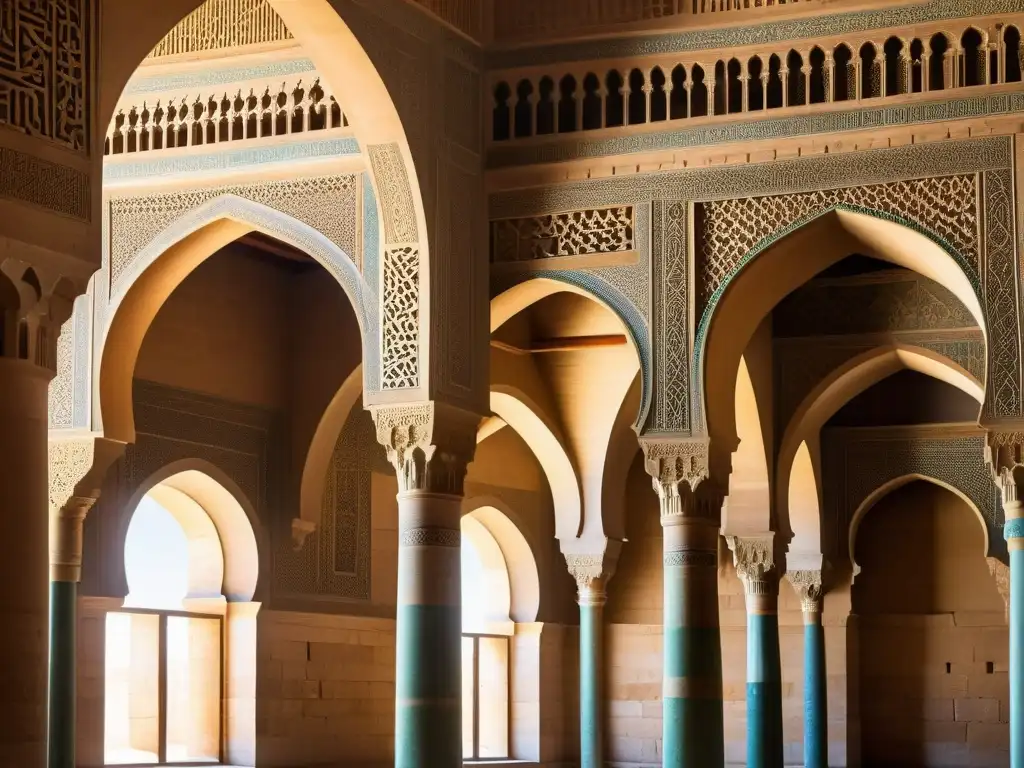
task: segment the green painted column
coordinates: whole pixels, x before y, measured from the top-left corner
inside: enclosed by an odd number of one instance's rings
[[[77,678],[76,640],[78,584],[81,578],[82,540],[85,517],[94,503],[94,498],[71,496],[53,518],[51,524],[49,640],[47,742],[47,768],[76,768],[76,744]]]
[[[800,598],[804,624],[804,768],[828,768],[827,683],[825,660],[825,640],[821,614],[823,593],[821,570],[799,570],[788,572],[786,576]]]
[[[396,664],[396,705],[395,768],[460,768],[462,763],[461,678],[461,496],[410,489],[398,494],[399,529]]]
[[[737,571],[744,585],[747,615],[747,688],[746,692],[747,742],[747,768],[783,768],[783,742],[780,651],[777,607],[778,599],[778,577],[774,566],[773,535],[752,537],[727,537],[733,553]]]
[[[600,577],[578,581],[578,599],[580,614],[580,660],[579,664],[580,684],[580,742],[581,768],[604,768],[603,691],[604,661],[604,636],[603,616],[606,597],[604,582]]]
[[[721,655],[718,596],[717,557],[718,528],[715,521],[681,514],[666,513],[662,506],[664,591],[663,596],[664,635],[663,708],[663,765],[667,768],[720,768],[724,763],[724,738]]]

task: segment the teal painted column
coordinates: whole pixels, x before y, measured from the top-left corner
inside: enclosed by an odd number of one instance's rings
[[[420,490],[406,490],[398,494],[399,530],[396,650],[396,699],[395,768],[460,768],[462,764],[461,679],[461,496]]]
[[[773,538],[770,534],[757,537],[729,537],[729,544],[733,552],[737,571],[744,585],[747,615],[747,688],[746,693],[747,715],[747,768],[783,768],[783,749],[781,671],[777,606],[778,598],[778,578],[774,567]]]
[[[580,744],[581,768],[604,768],[603,691],[604,661],[603,613],[606,597],[603,579],[598,578],[578,579],[578,599],[580,614],[580,660],[579,664],[580,684]]]
[[[50,578],[47,750],[47,768],[76,768],[76,733],[77,687],[76,637],[78,584],[81,576],[83,521],[96,499],[72,495],[52,520]]]
[[[821,570],[788,571],[787,576],[800,598],[804,624],[804,762],[805,768],[828,768],[827,683],[825,660],[825,639],[821,616],[823,594]]]
[[[724,739],[721,651],[719,619],[717,561],[718,521],[683,514],[682,510],[665,504],[663,497],[662,513],[664,590],[663,594],[664,652],[663,690],[663,764],[665,768],[720,768],[724,763]]]
[[[1024,660],[1022,644],[1024,640],[1024,521],[1022,503],[1016,500],[1006,501],[1008,495],[1004,487],[1004,511],[1006,518],[1004,533],[1009,551],[1010,569],[1009,630],[1010,735],[1010,768],[1024,768]]]

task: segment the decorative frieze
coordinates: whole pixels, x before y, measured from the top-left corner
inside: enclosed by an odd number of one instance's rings
[[[293,36],[267,0],[207,0],[202,5],[176,25],[158,44],[150,54],[149,59],[176,55],[237,48],[242,46],[289,41]]]
[[[5,147],[0,147],[0,197],[32,205],[85,222],[91,221],[91,186],[88,174],[76,169],[43,160],[34,156]]]
[[[634,213],[632,206],[584,210],[520,219],[491,221],[491,263],[521,262],[542,259],[608,253],[628,252],[634,249]]]
[[[96,96],[90,90],[88,80],[92,71],[92,0],[5,0],[0,6],[0,124],[28,135],[52,141],[83,154],[89,154],[90,128],[89,102]]]
[[[384,255],[382,297],[382,336],[380,368],[381,372],[380,384],[382,389],[413,389],[420,385],[420,351],[419,347],[420,301],[420,266],[419,249],[415,246],[386,247]]]

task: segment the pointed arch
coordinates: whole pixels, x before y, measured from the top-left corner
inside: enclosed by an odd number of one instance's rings
[[[797,454],[806,450],[813,477],[814,496],[820,505],[820,432],[823,425],[848,402],[867,389],[900,370],[912,370],[953,386],[974,398],[981,405],[984,398],[984,387],[976,378],[951,359],[926,348],[896,343],[875,348],[855,357],[834,370],[805,397],[792,416],[781,441],[778,456],[777,503],[781,530],[791,532],[790,552],[810,555],[821,554],[820,516],[816,514],[819,508],[810,504],[811,489],[806,478],[807,463],[797,467]],[[798,501],[797,507],[790,506],[795,497]]]
[[[860,524],[869,511],[886,496],[898,489],[914,481],[924,481],[951,492],[963,501],[974,514],[983,532],[984,548],[981,557],[989,557],[989,531],[984,517],[974,501],[960,489],[949,483],[931,476],[917,473],[911,473],[889,480],[870,493],[861,503],[851,517],[848,532],[848,552],[854,578],[860,573],[860,567],[856,561],[855,543]]]
[[[910,269],[941,284],[953,293],[974,317],[987,340],[987,322],[978,293],[979,288],[971,276],[965,259],[928,231],[892,216],[861,208],[837,206],[797,221],[762,241],[740,260],[707,308],[696,332],[694,369],[697,386],[702,395],[703,413],[719,467],[737,447],[736,420],[733,396],[740,359],[758,325],[784,296],[851,253],[860,253]]]
[[[735,394],[736,421],[739,444],[732,458],[732,472],[730,478],[729,494],[723,508],[722,530],[770,530],[771,487],[767,455],[767,447],[762,433],[761,412],[745,355],[740,359]]]
[[[341,285],[352,306],[359,324],[364,347],[364,359],[372,359],[365,347],[376,328],[377,305],[366,301],[369,291],[353,260],[322,233],[284,213],[234,195],[223,195],[194,209],[171,224],[139,253],[120,283],[127,287],[112,298],[109,312],[110,320],[101,337],[98,368],[99,416],[106,437],[127,443],[134,442],[135,434],[131,390],[135,364],[145,336],[157,313],[177,286],[204,261],[225,246],[251,231],[259,231],[301,250],[319,262]]]

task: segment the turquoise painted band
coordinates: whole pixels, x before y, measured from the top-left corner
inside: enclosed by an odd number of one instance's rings
[[[1009,553],[1010,564],[1009,659],[1010,707],[1010,768],[1019,768],[1024,765],[1024,661],[1022,643],[1024,643],[1024,549],[1011,549]]]
[[[1009,541],[1009,540],[1019,538],[1024,538],[1024,518],[1015,518],[1005,522],[1004,527],[1004,538]]]
[[[747,768],[783,768],[783,745],[781,691],[781,682],[763,683],[748,683],[746,687],[747,701]]]
[[[415,605],[400,605],[397,611],[396,662],[396,695],[398,699],[413,700],[448,699],[461,697],[461,610],[459,606]]]
[[[677,627],[665,627],[665,643],[664,676],[672,678],[721,678],[721,636],[718,627]]]
[[[723,706],[721,700],[679,699],[663,699],[663,768],[720,768],[724,763],[724,727]]]
[[[805,624],[804,635],[804,744],[805,768],[827,768],[827,683],[826,685],[824,630],[820,623]]]

